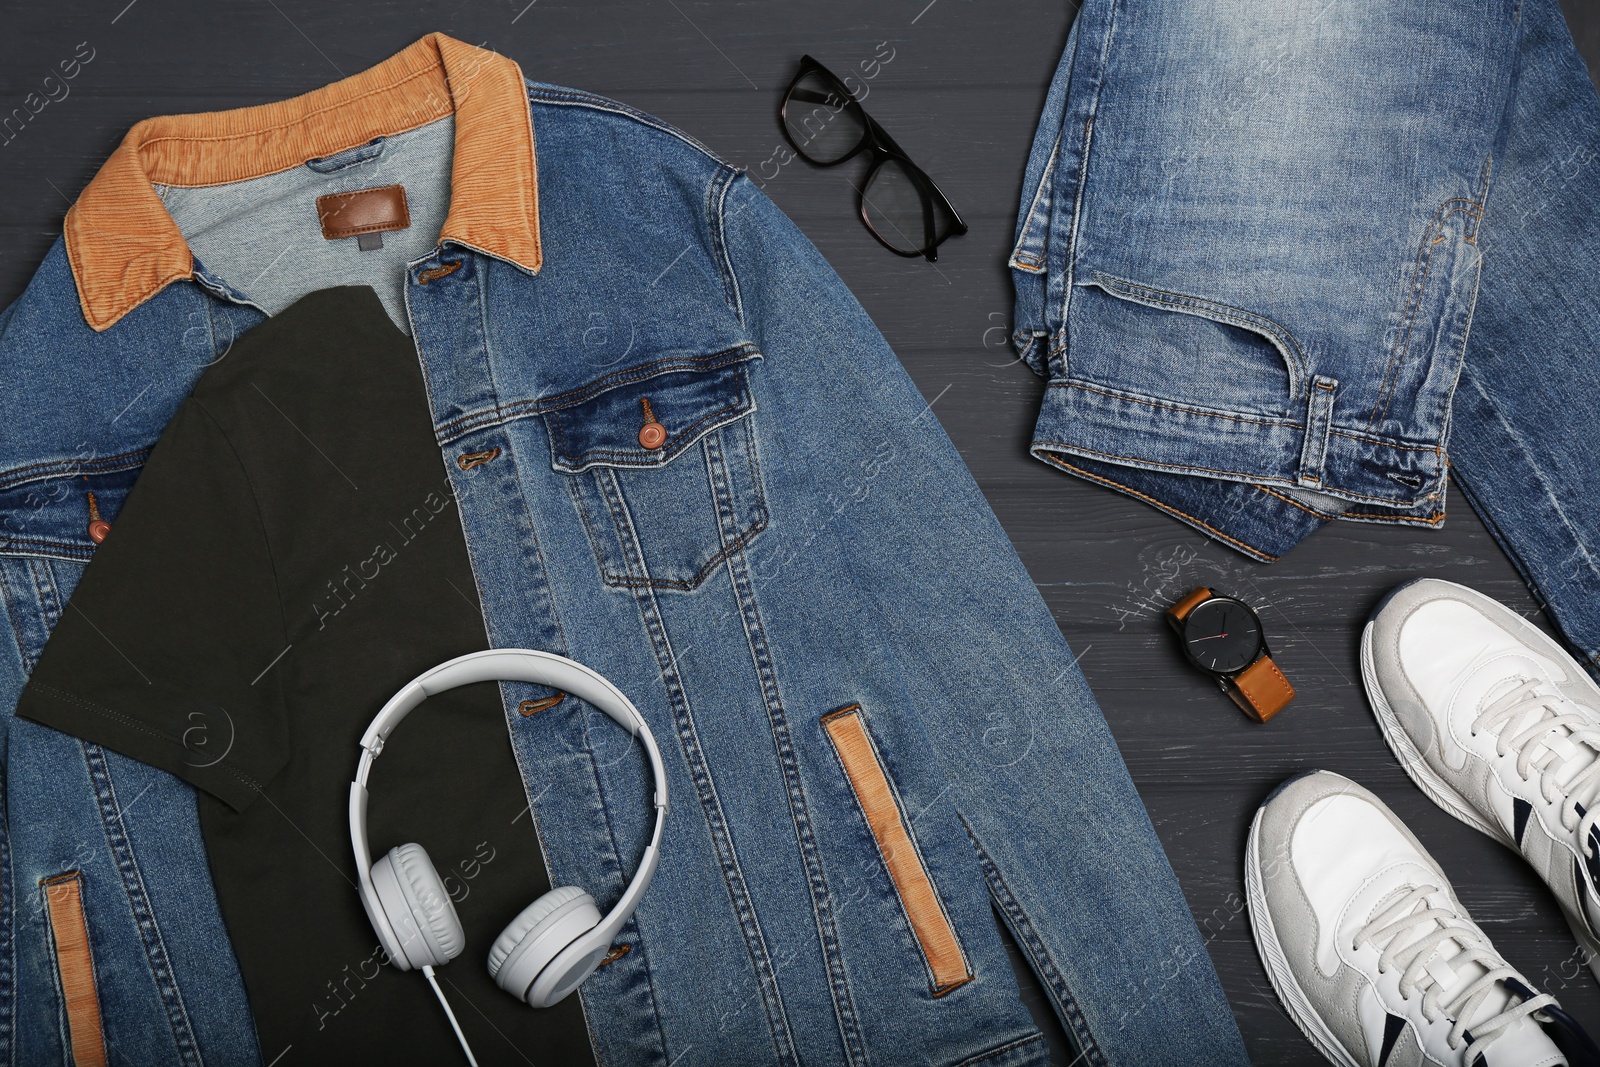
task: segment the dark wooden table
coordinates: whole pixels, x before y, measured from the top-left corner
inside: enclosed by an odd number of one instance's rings
[[[1336,523],[1270,567],[1251,562],[1139,503],[1048,469],[1025,454],[1042,384],[1006,347],[1012,292],[1005,268],[1028,145],[1073,13],[1055,0],[895,0],[780,3],[733,0],[491,0],[421,4],[316,0],[56,0],[0,10],[0,117],[18,105],[85,41],[94,53],[63,99],[52,102],[0,149],[0,306],[15,297],[59,231],[63,212],[131,124],[146,115],[237,107],[295,95],[370,66],[434,29],[515,57],[530,77],[609,95],[663,117],[764,179],[769,193],[822,249],[882,328],[967,460],[1081,659],[1176,868],[1257,1064],[1320,1063],[1279,1006],[1255,954],[1243,908],[1243,833],[1258,802],[1286,774],[1320,765],[1348,775],[1380,793],[1444,864],[1465,904],[1513,964],[1600,1034],[1600,996],[1548,891],[1514,855],[1443,814],[1412,786],[1381,740],[1360,688],[1356,643],[1367,612],[1390,586],[1425,573],[1468,583],[1543,622],[1516,572],[1458,493],[1441,531]],[[841,73],[893,50],[868,83],[870,110],[946,189],[973,229],[944,248],[937,266],[890,257],[854,219],[853,167],[777,166],[776,102],[800,54],[808,51]],[[1280,660],[1302,695],[1270,728],[1249,725],[1216,690],[1180,662],[1158,613],[1176,595],[1201,582],[1241,594],[1258,604]],[[1600,9],[1590,0],[1566,0],[1569,19],[1592,70],[1600,66]]]

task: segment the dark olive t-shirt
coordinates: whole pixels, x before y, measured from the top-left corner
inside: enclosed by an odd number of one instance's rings
[[[357,896],[346,809],[361,735],[381,705],[412,677],[448,658],[488,647],[464,537],[432,424],[416,352],[368,287],[315,292],[250,332],[202,376],[158,443],[52,635],[17,707],[21,715],[165,769],[199,787],[201,824],[217,894],[255,1016],[265,1063],[462,1063],[461,1051],[423,976],[389,967]],[[485,682],[430,698],[395,731],[372,775],[369,826],[375,856],[407,840],[423,844],[446,883],[465,928],[467,949],[438,974],[481,1064],[592,1064],[579,998],[536,1011],[495,987],[484,959],[501,928],[549,886],[496,686]]]

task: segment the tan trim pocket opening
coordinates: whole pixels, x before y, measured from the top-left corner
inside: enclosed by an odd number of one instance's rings
[[[934,996],[940,996],[973,979],[957,937],[909,831],[909,827],[867,728],[859,704],[854,704],[825,715],[821,722],[834,746],[930,970]]]
[[[66,1012],[73,1063],[78,1067],[107,1067],[100,1005],[95,982],[89,935],[82,898],[82,874],[73,870],[41,881],[53,939]]]

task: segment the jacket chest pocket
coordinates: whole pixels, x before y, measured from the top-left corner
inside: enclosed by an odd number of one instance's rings
[[[555,470],[563,474],[593,549],[604,582],[613,587],[685,592],[699,588],[731,554],[745,548],[767,525],[768,516],[751,422],[755,407],[748,383],[747,351],[733,361],[704,370],[702,361],[676,358],[610,376],[571,394],[573,400],[545,411]]]

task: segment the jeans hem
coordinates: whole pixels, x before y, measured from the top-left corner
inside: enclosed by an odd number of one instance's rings
[[[1442,444],[1385,437],[1328,418],[1304,421],[1260,412],[1231,412],[1137,394],[1080,379],[1056,378],[1047,387],[1034,433],[1031,452],[1060,452],[1119,466],[1130,466],[1213,480],[1300,490],[1351,503],[1344,511],[1371,511],[1374,507],[1411,518],[1434,519],[1441,515],[1448,465]],[[1314,462],[1307,459],[1307,438],[1314,433],[1319,439]]]

